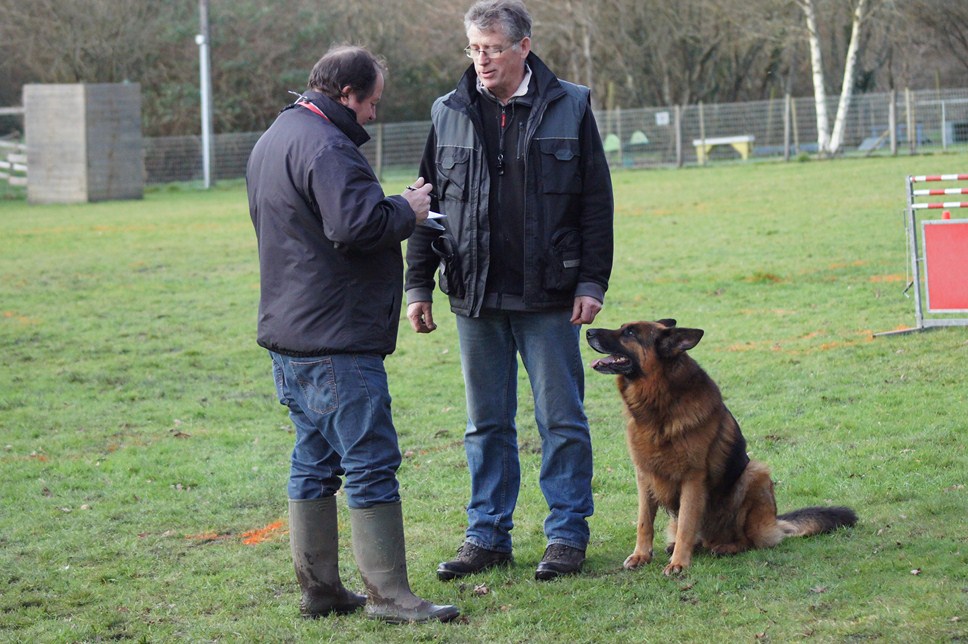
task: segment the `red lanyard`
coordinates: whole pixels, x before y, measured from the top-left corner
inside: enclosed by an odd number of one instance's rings
[[[310,110],[318,115],[328,121],[330,120],[316,105],[308,101],[301,101],[296,104],[299,105]]]

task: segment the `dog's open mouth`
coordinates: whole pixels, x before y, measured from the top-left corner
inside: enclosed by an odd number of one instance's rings
[[[634,369],[631,361],[627,356],[616,354],[611,354],[606,357],[597,359],[591,363],[591,367],[596,371],[607,374],[625,374],[629,373]]]
[[[599,353],[606,354],[606,357],[600,358],[593,361],[590,366],[597,372],[605,374],[626,375],[632,373],[636,368],[630,357],[623,353],[615,352],[617,350],[621,351],[621,343],[616,339],[617,332],[610,331],[603,329],[589,329],[586,333],[587,340],[590,347]]]

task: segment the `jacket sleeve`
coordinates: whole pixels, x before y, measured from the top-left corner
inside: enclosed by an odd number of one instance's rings
[[[367,161],[354,145],[337,145],[326,149],[314,159],[310,169],[309,186],[322,220],[325,236],[337,245],[361,252],[371,252],[398,245],[413,233],[416,223],[416,216],[405,199],[400,196],[387,197]]]
[[[613,236],[614,203],[610,174],[596,120],[589,104],[581,124],[581,135],[582,183],[583,187],[581,221],[582,247],[581,268],[574,296],[590,296],[602,302],[608,286],[613,260],[614,241]]]
[[[408,304],[421,301],[432,301],[432,296],[435,285],[435,272],[439,264],[439,260],[431,247],[432,242],[440,235],[439,231],[425,226],[417,226],[407,243],[405,287]],[[428,136],[418,175],[435,186],[432,194],[436,195],[437,186],[436,159],[436,137],[433,126]],[[439,211],[438,196],[431,196],[431,210]]]

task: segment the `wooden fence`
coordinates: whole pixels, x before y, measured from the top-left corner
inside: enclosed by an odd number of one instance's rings
[[[6,181],[12,186],[27,186],[27,150],[26,145],[22,143],[0,140],[0,181]]]

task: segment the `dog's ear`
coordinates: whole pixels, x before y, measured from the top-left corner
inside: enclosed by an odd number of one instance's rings
[[[657,323],[670,328],[675,327],[678,322],[674,319],[662,319],[657,321]]]
[[[659,343],[659,348],[662,354],[666,357],[675,357],[686,351],[690,350],[698,344],[704,333],[702,329],[678,328],[672,328],[665,332]]]

